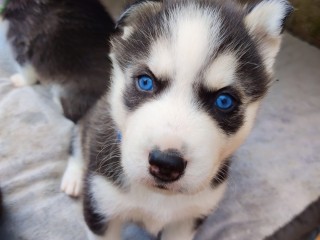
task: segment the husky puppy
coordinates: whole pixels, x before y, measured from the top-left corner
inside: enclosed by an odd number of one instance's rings
[[[107,54],[109,50],[108,37],[115,27],[113,21],[98,0],[9,0],[6,5],[3,14],[3,20],[9,23],[7,37],[12,46],[15,57],[20,66],[20,72],[10,77],[16,86],[23,86],[33,84],[37,82],[54,84],[54,93],[57,101],[61,102],[64,113],[72,121],[77,122],[107,89],[107,77],[109,73],[109,64]]]
[[[114,31],[114,23],[102,4],[97,0],[10,0],[5,7],[3,14],[3,20],[8,22],[9,28],[6,36],[11,44],[14,55],[20,67],[20,72],[11,77],[12,82],[19,87],[33,84],[38,81],[51,86],[55,102],[61,107],[66,117],[77,123],[105,92],[108,86],[110,73],[110,62],[108,58],[109,46],[108,42],[109,35]],[[70,195],[78,195],[80,191],[79,178],[82,172],[73,167],[73,158],[71,158],[61,183],[61,189]]]
[[[172,0],[156,1],[146,0],[136,2],[123,13],[117,25],[117,30],[111,41],[111,50],[110,57],[112,62],[111,85],[107,92],[98,102],[81,127],[83,134],[76,139],[74,157],[77,161],[79,171],[83,168],[85,160],[89,162],[84,184],[84,215],[90,239],[120,239],[121,225],[126,221],[132,221],[139,224],[155,236],[161,231],[161,239],[184,240],[193,239],[197,227],[203,218],[215,209],[225,190],[229,163],[227,159],[240,145],[250,132],[260,103],[272,82],[273,65],[280,46],[284,21],[293,8],[287,0],[263,0],[253,6],[242,7],[231,1],[187,0]]]

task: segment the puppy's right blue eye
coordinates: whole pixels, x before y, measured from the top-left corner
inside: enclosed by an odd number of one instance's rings
[[[222,94],[221,94],[217,97],[215,102],[215,106],[220,110],[226,111],[231,109],[234,105],[234,100],[232,96],[228,94],[224,93]]]
[[[141,75],[143,76],[139,76],[138,79],[137,83],[139,90],[149,92],[153,91],[154,87],[154,82],[152,78],[147,75]]]

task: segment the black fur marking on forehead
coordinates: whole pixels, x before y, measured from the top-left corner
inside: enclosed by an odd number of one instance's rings
[[[108,104],[104,101],[100,100],[95,108],[93,112],[93,115],[90,119],[92,120],[85,127],[88,133],[84,136],[90,141],[85,144],[89,144],[89,156],[90,161],[89,166],[89,171],[94,172],[104,177],[111,182],[116,186],[123,188],[124,184],[124,173],[123,168],[121,164],[121,158],[120,143],[118,140],[117,132],[117,128],[114,123],[110,115],[109,110]]]
[[[131,10],[129,9],[120,19],[118,23],[118,27],[116,33],[111,41],[116,58],[119,63],[121,69],[123,70],[130,66],[134,64],[140,63],[148,58],[150,50],[151,43],[155,41],[163,31],[163,21],[162,16],[160,13],[161,8],[159,1],[142,1],[135,7],[133,6]],[[126,40],[122,38],[124,31],[123,31],[125,27],[130,27],[132,32]]]
[[[150,70],[148,70],[136,75],[137,76],[132,76],[132,81],[127,87],[123,97],[124,98],[124,102],[128,109],[132,111],[138,108],[139,106],[148,101],[156,98],[168,88],[170,82],[166,80],[159,80],[154,76]],[[139,75],[149,75],[154,81],[154,91],[152,92],[144,92],[137,89],[137,79]]]
[[[200,86],[198,90],[197,95],[200,107],[210,115],[218,124],[221,129],[228,135],[234,134],[240,129],[244,122],[244,108],[241,103],[239,93],[235,89],[231,87],[227,87],[223,89],[216,91],[207,90],[204,86]],[[215,106],[215,101],[218,95],[223,92],[223,93],[227,93],[234,97],[236,103],[234,109],[230,112],[223,112],[218,110]]]
[[[268,85],[270,80],[263,63],[262,58],[257,49],[256,44],[250,36],[243,22],[243,18],[245,17],[245,13],[235,8],[229,7],[221,7],[221,16],[222,20],[221,33],[223,40],[216,55],[212,55],[214,60],[219,54],[223,54],[228,52],[235,53],[238,59],[238,67],[236,76],[237,82],[243,88],[246,97],[249,97],[249,102],[254,102],[264,96],[268,89]]]
[[[218,172],[214,178],[212,179],[211,183],[211,187],[214,188],[218,187],[220,184],[224,183],[227,179],[229,174],[230,164],[231,164],[230,160],[226,160],[226,161],[222,163]]]
[[[148,58],[148,54],[150,50],[151,43],[151,39],[148,38],[148,36],[139,32],[136,31],[131,34],[129,39],[128,40],[118,39],[118,42],[114,49],[116,50],[115,52],[117,60],[119,63],[120,67],[123,71],[132,64],[145,60]],[[155,30],[151,27],[147,27],[147,31],[149,36],[155,36],[156,34]]]

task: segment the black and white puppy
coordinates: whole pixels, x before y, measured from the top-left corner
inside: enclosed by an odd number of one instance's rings
[[[17,53],[17,58],[23,65],[22,71],[32,83],[36,78],[52,81],[60,81],[62,101],[70,104],[63,104],[65,114],[76,121],[103,95],[79,126],[79,135],[75,138],[73,154],[64,177],[62,190],[71,195],[79,195],[86,160],[88,164],[84,184],[84,214],[88,227],[88,234],[91,239],[120,239],[121,225],[128,220],[136,222],[155,235],[162,231],[161,239],[192,239],[199,221],[216,207],[225,190],[229,163],[227,159],[242,143],[251,130],[259,104],[271,84],[273,63],[280,46],[284,20],[292,9],[287,0],[263,0],[252,7],[242,7],[231,1],[189,0],[138,1],[124,12],[117,25],[117,30],[111,41],[110,59],[112,63],[111,80],[110,85],[107,77],[108,65],[102,66],[101,61],[106,61],[107,46],[106,39],[97,41],[88,36],[100,36],[96,30],[105,28],[104,37],[110,32],[110,18],[99,10],[94,14],[88,14],[91,5],[100,6],[97,1],[89,0],[72,1],[36,0],[31,1],[21,0],[10,0],[5,17],[10,23],[9,36]],[[57,16],[72,16],[70,21],[57,21]],[[15,26],[15,19],[24,20],[26,25],[21,27]],[[17,8],[27,10],[21,16],[13,14]],[[12,81],[21,86],[22,78],[14,76]],[[62,11],[67,6],[73,6],[77,11]],[[92,69],[101,70],[101,74],[91,71]],[[83,98],[88,104],[83,108]],[[92,48],[97,55],[91,55]],[[71,98],[71,103],[63,98]],[[51,11],[44,7],[50,5]]]
[[[196,225],[216,207],[225,190],[228,167],[228,158],[240,145],[250,132],[260,103],[272,82],[273,65],[281,43],[281,35],[285,19],[292,9],[287,0],[263,0],[253,6],[242,7],[231,1],[187,0],[179,0],[145,1],[136,2],[124,12],[117,25],[117,31],[111,40],[111,50],[110,57],[112,62],[111,85],[107,92],[98,102],[85,124],[81,126],[83,134],[75,141],[74,157],[78,162],[79,172],[85,161],[89,162],[88,169],[85,175],[84,198],[84,216],[89,228],[88,233],[91,239],[120,239],[121,224],[126,221],[135,221],[155,236],[161,231],[161,239],[171,240],[184,239],[193,239]]]
[[[108,88],[110,72],[110,62],[108,58],[109,46],[109,36],[114,30],[114,23],[102,4],[97,0],[10,0],[5,7],[3,14],[3,24],[8,24],[7,37],[12,47],[13,53],[19,65],[19,72],[11,77],[12,82],[18,87],[34,84],[38,81],[51,86],[55,101],[61,106],[65,116],[76,123],[78,122],[104,93]],[[74,158],[71,158],[61,183],[61,189],[70,195],[79,195],[81,188],[81,181],[82,171],[78,171],[73,162]]]
[[[5,7],[3,14],[3,20],[9,23],[7,37],[12,46],[14,55],[20,66],[20,72],[10,77],[16,86],[33,85],[37,81],[53,84],[57,100],[61,101],[64,113],[72,121],[77,122],[106,90],[110,72],[107,54],[109,50],[108,37],[114,29],[113,21],[101,3],[97,0],[10,0]]]

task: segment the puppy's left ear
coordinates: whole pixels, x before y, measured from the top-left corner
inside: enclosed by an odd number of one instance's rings
[[[290,14],[294,10],[290,3],[286,0],[262,0],[261,2],[250,8],[250,9],[244,19],[246,27],[248,30],[251,37],[256,41],[259,51],[262,56],[263,60],[268,72],[272,72],[272,68],[277,54],[280,48],[283,29],[285,21]]]
[[[162,5],[162,2],[157,0],[135,0],[133,4],[129,5],[121,15],[118,20],[116,24],[116,29],[121,29],[127,26],[135,25],[133,24],[146,16],[156,14],[160,9]]]

